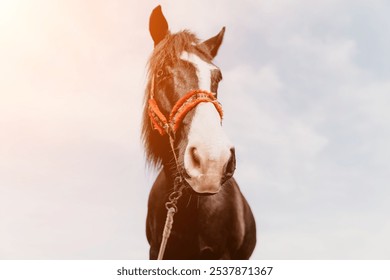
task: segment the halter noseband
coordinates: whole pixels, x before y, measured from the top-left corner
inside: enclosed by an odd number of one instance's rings
[[[177,101],[169,115],[168,120],[166,117],[160,110],[154,98],[154,82],[152,79],[152,92],[151,96],[148,101],[148,111],[152,126],[156,130],[162,135],[168,134],[169,136],[171,133],[175,134],[179,127],[182,121],[189,111],[196,107],[199,103],[204,102],[209,102],[213,104],[218,112],[222,121],[223,116],[223,112],[221,104],[218,101],[214,94],[208,91],[200,89],[190,91]]]

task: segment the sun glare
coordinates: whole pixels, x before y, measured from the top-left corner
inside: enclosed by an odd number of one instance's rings
[[[30,4],[25,0],[0,0],[0,37],[0,41],[5,40],[7,37],[12,36],[12,33],[17,32],[17,29],[21,22],[25,21],[26,14],[26,10],[28,10]]]
[[[25,0],[0,0],[0,22],[2,22],[4,20],[8,20],[14,18],[15,15],[17,14],[18,10],[22,5],[24,1]]]

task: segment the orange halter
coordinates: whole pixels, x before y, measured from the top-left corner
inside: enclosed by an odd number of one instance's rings
[[[169,134],[171,132],[175,133],[178,129],[182,121],[189,111],[196,107],[199,103],[204,102],[210,102],[214,105],[218,112],[222,121],[223,116],[223,112],[222,107],[213,93],[205,90],[198,89],[190,91],[177,101],[170,113],[168,120],[160,110],[154,98],[153,93],[148,101],[148,111],[152,126],[156,130],[162,135]],[[152,88],[153,91],[153,85]]]

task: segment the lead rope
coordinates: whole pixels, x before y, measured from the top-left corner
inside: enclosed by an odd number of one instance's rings
[[[178,199],[182,196],[182,192],[185,187],[185,184],[183,184],[181,173],[179,169],[178,161],[174,147],[174,139],[170,132],[170,128],[168,125],[164,127],[169,137],[170,144],[174,157],[177,169],[179,176],[175,178],[174,183],[174,190],[169,196],[168,202],[166,202],[165,206],[167,210],[167,215],[162,236],[162,239],[157,260],[162,260],[165,252],[167,242],[170,235],[173,223],[173,218],[174,214],[178,212],[177,203]]]
[[[173,220],[174,214],[178,212],[178,209],[176,205],[178,200],[182,195],[182,190],[186,187],[183,183],[183,178],[179,169],[178,160],[174,147],[174,138],[173,131],[169,124],[165,123],[164,129],[168,136],[172,152],[174,156],[176,167],[178,172],[178,176],[174,180],[174,191],[169,195],[168,202],[165,203],[165,207],[167,210],[167,215],[162,236],[162,239],[158,255],[157,260],[162,260],[165,252],[167,242],[169,238],[173,224]],[[154,75],[151,82],[151,98],[154,99]]]

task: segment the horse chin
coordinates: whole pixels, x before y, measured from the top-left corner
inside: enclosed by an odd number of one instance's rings
[[[220,180],[212,180],[215,182],[208,182],[207,177],[203,176],[199,178],[187,178],[185,179],[190,186],[193,191],[198,195],[213,195],[218,193],[221,189],[221,187]]]

